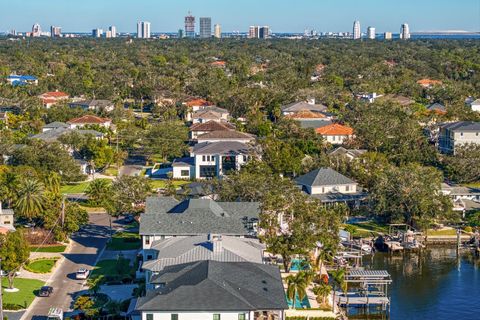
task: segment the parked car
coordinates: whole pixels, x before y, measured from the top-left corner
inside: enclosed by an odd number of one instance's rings
[[[8,273],[6,271],[2,270],[0,270],[0,275],[3,277],[7,277],[8,275]],[[15,274],[15,276],[20,276],[21,273],[18,271],[16,271]]]
[[[76,279],[80,280],[84,280],[87,279],[90,271],[84,268],[81,268],[77,270],[76,275]]]
[[[42,286],[39,292],[39,296],[42,297],[49,297],[53,292],[53,287],[49,286]]]

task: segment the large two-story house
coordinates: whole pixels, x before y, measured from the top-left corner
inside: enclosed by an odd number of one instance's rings
[[[280,272],[278,266],[247,262],[223,262],[211,260],[204,260],[168,266],[151,278],[151,283],[156,289],[147,290],[147,294],[136,301],[134,320],[255,320],[262,320],[266,319],[285,320],[285,311],[288,307]]]
[[[0,201],[0,233],[6,233],[10,231],[15,231],[14,222],[14,211],[11,209],[4,209],[2,208],[2,204]]]
[[[476,144],[480,144],[480,122],[464,121],[459,121],[445,124],[440,127],[439,135],[438,140],[438,148],[440,152],[447,154],[455,154],[456,150],[459,146],[471,143]]]
[[[157,254],[152,245],[158,241],[174,237],[196,236],[203,235],[214,234],[238,237],[243,237],[256,234],[256,226],[259,214],[259,203],[255,202],[218,202],[208,199],[191,199],[179,201],[172,197],[162,197],[154,196],[147,198],[145,212],[140,218],[140,229],[139,233],[142,238],[142,244],[144,261],[151,260]]]
[[[173,171],[173,178],[178,179],[205,179],[217,177],[221,177],[225,174],[232,170],[239,170],[242,165],[246,163],[249,159],[251,151],[251,147],[244,143],[237,141],[223,141],[213,142],[215,137],[211,137],[204,142],[196,144],[191,151],[191,156],[186,158],[177,159],[172,163]]]
[[[361,191],[358,186],[358,183],[330,168],[319,168],[299,177],[294,180],[301,187],[303,191],[315,198],[319,199],[323,203],[327,204],[340,203],[345,203],[352,207],[358,207],[366,198],[367,194]]]

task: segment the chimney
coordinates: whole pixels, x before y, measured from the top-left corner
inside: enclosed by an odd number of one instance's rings
[[[307,100],[307,104],[311,105],[315,105],[316,101],[315,98],[308,98]]]
[[[208,234],[208,241],[211,246],[211,249],[213,253],[219,253],[223,251],[222,240],[222,235]]]

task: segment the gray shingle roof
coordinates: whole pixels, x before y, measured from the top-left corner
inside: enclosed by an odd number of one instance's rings
[[[63,122],[56,121],[45,125],[43,128],[69,128],[69,125]]]
[[[295,179],[295,183],[306,186],[323,186],[340,185],[351,184],[355,183],[354,181],[341,174],[334,170],[330,168],[321,168],[310,172]]]
[[[141,214],[140,225],[140,234],[151,235],[199,235],[211,233],[229,235],[244,235],[248,234],[248,228],[247,223],[243,220],[245,216],[249,219],[258,219],[259,209],[259,204],[256,202],[218,202],[208,199],[191,199],[180,202],[170,197],[148,197],[146,203],[146,207],[145,214]]]
[[[427,108],[428,110],[433,111],[437,110],[439,111],[446,112],[446,107],[443,105],[439,103],[432,103],[434,104],[430,104]]]
[[[166,266],[186,263],[205,260],[212,260],[226,262],[251,262],[262,263],[262,252],[263,246],[256,239],[222,236],[221,240],[217,240],[221,245],[221,249],[213,250],[212,242],[209,242],[208,235],[199,235],[201,236],[181,237],[174,237],[153,242],[151,248],[158,253],[156,259],[144,262],[141,268],[155,272],[163,270]]]
[[[246,144],[235,141],[221,141],[219,142],[214,142],[210,143],[206,142],[196,144],[193,148],[193,154],[197,155],[208,154],[219,154],[223,155],[242,154],[248,154],[251,148]]]
[[[320,104],[310,104],[306,102],[302,101],[300,102],[295,102],[282,106],[281,108],[283,112],[296,112],[300,111],[307,110],[315,112],[322,112],[327,110],[327,106]]]
[[[296,120],[300,123],[300,127],[306,129],[311,128],[315,128],[313,129],[319,128],[332,124],[333,122],[329,120]]]
[[[358,157],[367,152],[367,150],[363,149],[347,149],[343,147],[339,147],[329,153],[330,156],[346,155],[348,154],[355,158]]]
[[[64,134],[71,131],[76,130],[78,133],[87,135],[92,135],[96,137],[103,137],[103,133],[101,133],[95,130],[70,129],[68,128],[62,127],[58,127],[60,128],[53,129],[31,136],[32,139],[38,139],[42,140],[46,142],[53,142],[57,140]]]
[[[480,131],[480,122],[466,121],[458,121],[460,122],[456,122],[448,123],[442,126],[445,130],[446,129],[453,131],[471,131],[473,132]]]
[[[193,166],[194,164],[195,159],[192,157],[182,157],[184,158],[179,158],[174,160],[172,164],[172,167],[181,166]]]
[[[146,296],[141,298],[137,302],[136,309],[140,311],[230,311],[283,310],[288,308],[280,273],[277,266],[244,262],[228,262],[203,261],[166,267],[159,275],[152,278],[152,282],[164,284],[163,288],[148,292]]]
[[[70,107],[82,106],[83,107],[107,107],[113,105],[113,103],[109,100],[97,100],[91,99],[93,100],[87,100],[69,103]]]

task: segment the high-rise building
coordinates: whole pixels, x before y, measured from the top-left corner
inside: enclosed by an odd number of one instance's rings
[[[373,27],[369,26],[367,29],[367,35],[368,39],[370,39],[374,40],[376,36],[375,29],[375,27]]]
[[[97,28],[92,30],[92,37],[97,38],[101,38],[103,34],[103,30],[99,28]]]
[[[410,35],[409,26],[407,23],[405,23],[401,25],[400,36],[400,38],[406,40],[410,39]]]
[[[214,37],[217,38],[221,38],[221,28],[220,24],[215,24],[214,27]]]
[[[200,38],[211,38],[212,34],[211,18],[209,17],[200,17],[199,24],[200,22]]]
[[[262,39],[266,39],[269,38],[270,32],[269,26],[261,26],[263,27],[259,27],[258,36],[258,38]]]
[[[354,21],[353,28],[353,39],[361,39],[361,28],[360,21]]]
[[[31,35],[33,37],[40,37],[41,35],[41,28],[39,24],[37,23],[36,23],[32,26],[32,30]]]
[[[258,26],[250,26],[249,29],[248,38],[258,38],[259,33],[259,29]]]
[[[385,32],[384,35],[384,39],[387,40],[391,40],[392,38],[392,33],[390,32]]]
[[[116,26],[110,26],[109,29],[111,38],[116,38],[117,36]]]
[[[143,21],[139,21],[137,24],[137,38],[145,39],[149,39],[150,37],[151,26],[150,22]]]
[[[183,29],[179,29],[178,32],[177,38],[178,37],[180,39],[182,39],[184,36],[184,31]]]
[[[195,17],[190,14],[190,11],[189,13],[185,18],[184,23],[185,21],[185,36],[188,38],[195,38]]]
[[[50,34],[52,38],[57,37],[61,37],[61,27],[53,26],[51,26],[50,29]]]

